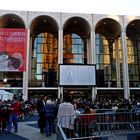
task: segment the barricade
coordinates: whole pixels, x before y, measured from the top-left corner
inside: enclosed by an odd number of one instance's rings
[[[75,140],[80,140],[84,139],[87,140],[92,138],[93,139],[99,138],[102,137],[111,136],[126,135],[132,133],[140,133],[140,111],[138,110],[131,110],[133,111],[125,110],[119,110],[115,111],[109,110],[102,110],[102,113],[90,114],[81,114],[77,116],[59,116],[58,130],[61,136],[61,139],[59,136],[59,140],[70,140],[68,139]],[[67,121],[67,117],[72,117],[70,118],[74,119],[72,135],[71,134],[69,135],[65,133],[65,128],[62,128],[60,119],[61,120],[62,118]]]

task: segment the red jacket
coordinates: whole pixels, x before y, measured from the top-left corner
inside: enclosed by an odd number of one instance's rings
[[[11,104],[11,112],[12,114],[16,114],[18,116],[20,113],[20,105],[21,105],[19,101],[15,101],[15,102]]]

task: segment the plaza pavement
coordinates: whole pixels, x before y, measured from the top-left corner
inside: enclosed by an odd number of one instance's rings
[[[7,133],[3,132],[0,134],[0,140],[56,140],[56,134],[52,134],[51,136],[47,137],[46,136],[44,132],[44,134],[40,134],[39,129],[37,126],[37,116],[31,116],[30,118],[25,121],[19,122],[19,129],[18,133],[14,133],[14,132],[10,134],[5,134]]]
[[[37,127],[33,127],[36,126],[37,122],[38,121],[26,121],[28,122],[24,121],[26,122],[20,122],[19,125],[19,132],[17,133],[18,135],[23,137],[29,140],[56,140],[56,135],[54,134],[51,135],[53,136],[48,137],[47,138],[45,134],[40,134],[39,129]]]

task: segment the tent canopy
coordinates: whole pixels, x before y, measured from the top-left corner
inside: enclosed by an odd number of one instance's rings
[[[10,101],[13,97],[13,94],[4,90],[0,90],[0,100],[4,101],[5,99],[6,101],[10,99]]]

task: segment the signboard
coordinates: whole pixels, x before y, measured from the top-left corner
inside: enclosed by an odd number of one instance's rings
[[[95,70],[96,71],[95,65],[59,65],[59,82],[60,86],[95,86],[96,84]]]
[[[26,67],[26,53],[27,35],[27,30],[25,29],[18,29],[0,28],[0,71],[25,71]]]

